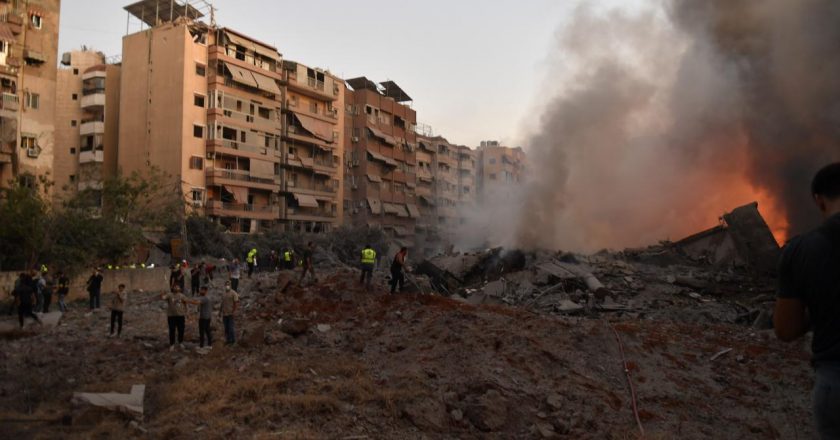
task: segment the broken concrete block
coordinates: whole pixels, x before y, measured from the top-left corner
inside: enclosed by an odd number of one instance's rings
[[[303,319],[284,319],[281,323],[281,331],[292,336],[298,336],[307,332],[311,323],[307,320]]]
[[[582,311],[585,307],[571,300],[563,299],[558,302],[555,306],[555,308],[558,312],[565,313],[574,313]]]
[[[90,405],[128,414],[135,417],[142,417],[144,412],[143,404],[145,391],[145,385],[133,385],[129,394],[111,393],[84,393],[78,392],[73,394],[72,402],[77,405]]]

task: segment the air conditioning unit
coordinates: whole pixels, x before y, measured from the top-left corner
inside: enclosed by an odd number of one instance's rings
[[[358,167],[360,164],[358,159],[354,159],[352,160],[352,164],[354,167]]]
[[[355,190],[356,189],[358,189],[358,185],[354,183],[351,186],[351,188]]]
[[[358,136],[353,136],[352,138],[352,142],[354,143],[358,143],[360,140]]]
[[[214,160],[215,158],[215,157],[214,153],[209,152],[206,154],[206,158],[209,160]]]
[[[39,152],[37,148],[27,148],[27,156],[31,158],[36,158],[39,156]]]

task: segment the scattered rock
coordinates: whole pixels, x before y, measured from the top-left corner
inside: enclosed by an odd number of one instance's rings
[[[425,430],[430,430],[438,432],[443,431],[448,425],[446,409],[445,405],[441,401],[434,399],[423,399],[413,401],[407,404],[403,410],[403,415],[414,424],[417,428]]]
[[[307,332],[310,326],[310,321],[303,319],[284,319],[281,323],[281,329],[283,332],[292,336],[298,336],[303,334]]]

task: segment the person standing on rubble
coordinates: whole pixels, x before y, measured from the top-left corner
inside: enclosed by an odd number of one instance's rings
[[[198,295],[201,284],[201,280],[203,267],[203,262],[197,266],[193,266],[190,270],[191,292],[191,296],[195,296]]]
[[[775,306],[774,323],[775,333],[780,340],[788,342],[797,340],[812,329],[812,363],[816,377],[812,398],[815,424],[822,439],[840,439],[840,289],[840,224],[840,162],[825,167],[816,174],[811,184],[811,194],[824,219],[824,223],[815,230],[790,240],[784,248],[780,259],[779,270],[779,291]]]
[[[180,287],[176,285],[171,293],[161,295],[161,299],[167,302],[167,319],[169,335],[169,350],[174,352],[176,340],[176,330],[177,332],[177,341],[181,349],[185,348],[183,343],[186,320],[185,316],[187,304],[190,302],[187,298],[181,291]]]
[[[295,270],[294,256],[295,256],[293,248],[287,248],[283,254],[283,268],[286,270]]]
[[[390,293],[392,294],[396,293],[396,288],[399,283],[399,291],[402,292],[404,287],[406,260],[408,251],[407,247],[402,247],[398,253],[395,256],[390,269],[391,271],[391,288]]]
[[[206,337],[208,349],[212,349],[213,340],[211,330],[211,325],[213,305],[208,295],[208,286],[205,285],[200,288],[198,303],[199,301],[199,318],[198,322],[199,328],[199,350],[204,349],[205,345],[205,339]]]
[[[314,242],[309,241],[305,249],[303,254],[302,265],[302,271],[300,279],[298,283],[300,285],[304,280],[307,273],[311,275],[312,280],[317,284],[317,278],[315,274],[313,261],[313,257],[315,248]]]
[[[22,274],[21,282],[15,288],[13,292],[13,296],[15,299],[18,313],[20,328],[24,328],[24,322],[25,318],[30,317],[40,324],[43,322],[37,317],[33,311],[33,306],[35,302],[35,288],[31,275],[26,274]]]
[[[69,294],[70,280],[63,272],[59,271],[57,274],[58,280],[57,278],[58,290],[57,288],[58,302],[59,310],[63,313],[67,313],[67,308],[65,302],[65,297]]]
[[[238,287],[241,276],[241,263],[239,259],[235,258],[232,262],[228,269],[229,275],[229,284],[233,290],[238,291]]]
[[[250,279],[257,265],[257,256],[258,252],[256,248],[252,248],[248,253],[246,257],[246,262],[248,269],[248,278]]]
[[[55,286],[54,280],[44,271],[41,276],[41,281],[39,281],[39,285],[41,294],[42,302],[41,313],[49,313],[49,309],[52,301],[52,297],[54,292]]]
[[[225,292],[222,297],[222,301],[219,314],[223,321],[225,336],[225,341],[226,345],[230,345],[235,344],[236,340],[234,317],[237,310],[240,299],[238,293],[229,286],[226,286]]]
[[[372,282],[374,268],[376,261],[376,253],[373,249],[370,244],[367,244],[361,252],[361,272],[360,285],[365,285],[368,289]]]
[[[93,274],[89,278],[87,282],[87,289],[89,296],[90,310],[92,311],[100,308],[100,300],[101,288],[103,280],[104,279],[99,268],[95,268]]]
[[[116,336],[120,338],[123,325],[123,315],[128,299],[128,293],[125,284],[120,284],[117,291],[113,295],[110,307],[111,309],[111,316],[109,337],[114,337],[115,323],[118,324]]]

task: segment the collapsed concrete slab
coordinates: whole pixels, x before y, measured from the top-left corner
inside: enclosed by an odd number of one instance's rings
[[[76,405],[91,405],[96,407],[100,407],[130,415],[136,417],[142,417],[144,412],[144,403],[145,385],[133,385],[129,394],[113,393],[84,393],[80,392],[74,393],[71,401]]]
[[[758,210],[758,203],[755,202],[738,208],[722,216],[720,225],[685,238],[675,243],[675,247],[690,257],[698,260],[703,259],[714,265],[719,266],[734,264],[744,266],[761,273],[774,274],[780,253],[780,248],[768,225]]]

